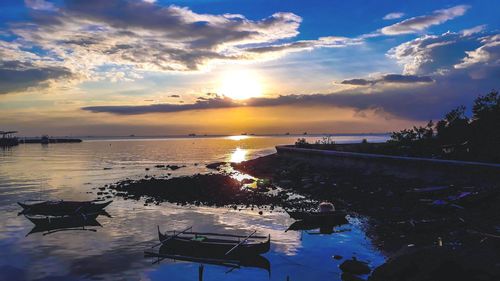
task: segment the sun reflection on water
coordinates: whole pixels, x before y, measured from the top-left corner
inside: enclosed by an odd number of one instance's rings
[[[250,137],[246,135],[234,135],[232,136],[228,136],[227,138],[231,140],[238,141],[242,140],[247,139]]]
[[[238,147],[238,148],[235,149],[230,156],[230,162],[237,163],[239,163],[246,160],[246,156],[248,152],[246,149],[242,149]]]

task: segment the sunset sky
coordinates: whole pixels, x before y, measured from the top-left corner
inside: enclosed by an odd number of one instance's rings
[[[446,112],[460,104],[469,105],[476,96],[500,88],[500,21],[498,0],[459,1],[277,0],[185,0],[181,1],[145,0],[70,1],[26,0],[1,0],[0,5],[0,130],[19,130],[21,135],[172,135],[192,133],[204,134],[269,133],[342,133],[387,132],[439,118]]]

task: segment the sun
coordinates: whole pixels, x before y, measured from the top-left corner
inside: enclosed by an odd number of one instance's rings
[[[256,97],[262,96],[262,84],[259,77],[255,72],[248,70],[235,70],[227,72],[222,75],[218,92],[223,95],[230,98],[240,100]]]

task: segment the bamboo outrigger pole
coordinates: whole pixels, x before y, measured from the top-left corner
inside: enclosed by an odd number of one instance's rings
[[[227,255],[237,248],[238,247],[244,243],[252,236],[256,233],[256,230],[254,231],[243,240],[236,245],[224,254]]]

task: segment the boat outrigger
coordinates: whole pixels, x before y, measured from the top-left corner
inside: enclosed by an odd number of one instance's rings
[[[34,203],[25,203],[17,202],[23,209],[19,214],[39,215],[56,216],[60,216],[76,214],[85,214],[96,213],[102,210],[109,205],[112,201],[105,202],[99,201],[46,201]]]
[[[256,230],[247,236],[228,234],[209,233],[197,232],[188,232],[192,227],[180,232],[170,232],[162,233],[158,226],[158,234],[161,245],[168,247],[171,251],[183,253],[183,255],[200,255],[204,253],[214,256],[229,258],[254,257],[269,251],[270,247],[270,236],[255,236]]]

